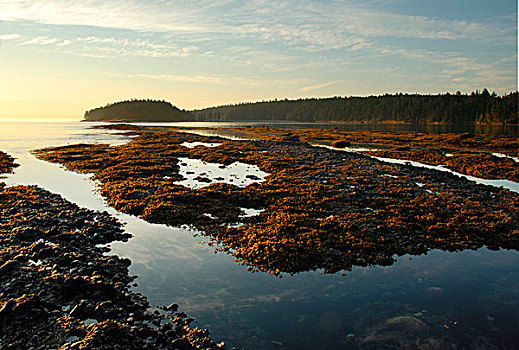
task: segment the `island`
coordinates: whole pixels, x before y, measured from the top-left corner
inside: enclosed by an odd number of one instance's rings
[[[173,105],[169,102],[161,100],[143,100],[134,99],[108,104],[103,107],[99,107],[85,112],[84,117],[84,121],[115,121],[119,120],[130,121],[153,121],[168,122],[189,121],[193,119],[190,113],[180,109]]]

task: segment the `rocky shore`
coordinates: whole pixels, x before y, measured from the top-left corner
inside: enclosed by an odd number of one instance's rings
[[[389,265],[395,261],[395,256],[406,254],[422,254],[431,249],[455,251],[485,247],[492,249],[519,249],[519,201],[515,193],[489,186],[479,185],[451,174],[404,165],[387,164],[361,154],[347,153],[315,147],[303,141],[301,136],[285,130],[283,135],[272,135],[256,141],[234,140],[144,128],[131,131],[141,135],[127,144],[114,147],[106,145],[75,145],[41,150],[37,153],[40,158],[65,165],[70,170],[93,174],[101,182],[102,194],[110,205],[123,212],[139,216],[150,222],[194,226],[217,243],[217,249],[228,251],[252,271],[259,270],[277,274],[319,269],[330,273],[350,269],[354,266]],[[227,166],[237,161],[252,165],[269,174],[265,181],[241,187],[226,183],[216,183],[197,189],[190,189],[177,183],[181,180],[179,158],[190,158]],[[218,147],[184,147],[183,142],[199,142],[220,143]],[[253,208],[262,212],[251,217],[244,216],[244,210]],[[505,153],[510,142],[496,150]]]
[[[121,224],[108,214],[82,209],[58,196],[35,186],[22,186],[6,187],[1,183],[0,191],[0,348],[5,349],[208,349],[224,348],[223,343],[218,345],[209,337],[209,331],[190,327],[193,320],[183,312],[179,312],[177,304],[151,311],[145,296],[129,290],[134,278],[127,273],[131,261],[106,254],[109,250],[105,245],[116,240],[127,240],[130,236],[121,229]],[[13,159],[4,153],[0,153],[0,169],[4,172],[10,171],[14,165]]]
[[[344,131],[337,129],[297,129],[253,128],[229,128],[225,129],[239,134],[245,137],[250,137],[267,140],[284,140],[296,137],[303,141],[334,146],[338,148],[351,147],[373,148],[372,152],[368,150],[361,152],[372,156],[417,161],[432,165],[442,165],[451,170],[464,174],[486,179],[505,179],[519,183],[519,163],[510,157],[519,158],[519,138],[510,136],[476,135],[469,133],[439,133],[397,132],[367,131]],[[507,157],[494,156],[494,152],[509,156]]]
[[[14,163],[14,159],[9,155],[4,152],[0,151],[0,178],[1,180],[3,174],[12,172],[14,168],[18,166],[18,165]],[[0,186],[2,186],[2,188],[4,184],[0,182]]]
[[[441,165],[449,169],[459,173],[485,179],[504,179],[519,183],[519,163],[511,158],[503,157],[499,157],[488,153],[469,151],[448,151],[437,149],[412,149],[408,147],[396,147],[388,150],[370,151],[365,151],[362,153],[378,157],[416,161],[431,165]]]

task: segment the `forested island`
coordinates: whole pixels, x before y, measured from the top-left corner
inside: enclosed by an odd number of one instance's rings
[[[184,121],[193,120],[192,116],[188,112],[181,110],[167,101],[151,100],[140,100],[134,99],[108,104],[103,107],[96,108],[85,112],[84,119],[88,121],[103,121],[114,120],[137,121]]]
[[[85,113],[85,120],[180,121],[238,121],[271,120],[310,122],[337,122],[428,123],[448,123],[452,124],[475,123],[519,124],[518,109],[519,92],[499,96],[484,89],[467,94],[463,94],[459,92],[434,95],[404,94],[386,94],[381,96],[316,98],[292,100],[287,99],[226,105],[190,111],[182,111],[165,101],[137,100],[119,102],[89,111]]]

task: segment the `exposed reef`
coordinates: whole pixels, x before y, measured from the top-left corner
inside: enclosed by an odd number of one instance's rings
[[[263,127],[251,128],[228,128],[222,129],[234,132],[244,137],[267,140],[286,140],[295,137],[303,141],[318,144],[330,145],[337,148],[352,147],[374,148],[371,150],[363,150],[362,153],[382,157],[417,161],[433,165],[442,165],[451,170],[468,175],[488,179],[506,179],[512,181],[519,182],[519,163],[517,159],[519,155],[519,138],[510,136],[462,133],[428,133],[406,132],[358,131],[345,131],[337,129],[283,129]],[[497,157],[494,152],[509,156],[507,157]],[[516,160],[510,158],[516,156]]]
[[[93,174],[101,183],[101,192],[110,205],[123,212],[139,216],[148,221],[176,226],[185,224],[193,226],[215,240],[218,248],[227,251],[252,270],[259,270],[277,274],[319,269],[329,273],[350,269],[354,266],[391,265],[396,255],[425,253],[431,249],[455,250],[476,249],[481,247],[519,249],[519,200],[516,194],[506,190],[477,184],[451,174],[404,165],[387,164],[361,154],[341,152],[315,147],[303,141],[314,141],[319,132],[308,133],[283,130],[270,135],[271,129],[261,128],[263,137],[259,141],[231,140],[175,132],[140,130],[141,136],[124,145],[113,147],[105,145],[83,145],[49,148],[36,152],[40,158],[65,165],[70,170]],[[258,166],[261,171],[271,174],[264,180],[242,188],[229,183],[217,183],[198,189],[191,189],[177,184],[183,178],[179,173],[179,158],[192,158],[225,166],[237,161]],[[218,147],[183,147],[182,142],[206,142],[221,143]],[[244,208],[263,210],[259,215],[244,217]],[[496,151],[510,154],[508,139]],[[325,135],[320,138],[330,143],[334,140]],[[406,140],[391,143],[408,145]],[[481,142],[480,146],[484,149],[491,146]]]
[[[115,240],[127,240],[130,235],[121,230],[121,224],[108,214],[82,209],[58,196],[35,186],[23,186],[5,187],[1,184],[0,193],[0,349],[193,349],[197,348],[210,349],[222,348],[223,344],[217,345],[209,336],[209,331],[190,327],[192,319],[182,312],[178,312],[176,304],[151,312],[146,297],[129,289],[135,278],[128,275],[129,259],[106,255],[109,250],[105,245]],[[13,166],[13,159],[4,153],[0,153],[1,171],[9,171]]]
[[[14,158],[4,152],[0,151],[0,179],[2,178],[2,174],[8,173],[12,172],[13,169],[19,165],[15,163],[14,162]]]
[[[432,165],[441,165],[449,169],[459,173],[485,179],[504,179],[516,182],[519,182],[519,163],[510,158],[504,157],[499,157],[491,154],[479,152],[459,151],[453,151],[451,153],[438,149],[414,149],[396,147],[390,150],[368,151],[362,153],[378,157],[410,160]]]
[[[378,145],[387,148],[399,146],[428,147],[443,148],[457,150],[474,150],[492,152],[497,152],[513,156],[519,156],[519,138],[510,136],[500,135],[461,133],[423,133],[408,131],[389,132],[387,131],[351,131],[341,130],[337,128],[331,129],[320,129],[316,128],[302,129],[289,129],[262,127],[247,127],[245,128],[223,128],[220,130],[233,130],[241,133],[245,135],[253,136],[258,139],[279,140],[289,137],[296,136],[304,141],[311,142],[321,141],[324,143],[330,143],[341,140],[351,142],[351,144],[372,145]]]

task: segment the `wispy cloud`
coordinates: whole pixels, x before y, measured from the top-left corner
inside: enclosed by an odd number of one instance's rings
[[[132,57],[145,57],[156,58],[179,57],[186,57],[200,50],[197,46],[191,45],[180,47],[172,43],[159,43],[138,38],[121,38],[90,36],[61,38],[57,37],[39,36],[20,40],[21,36],[17,36],[9,36],[8,39],[18,39],[23,46],[44,47],[48,49],[51,47],[66,53],[79,56],[103,58]]]
[[[341,81],[331,81],[329,82],[328,82],[316,85],[308,86],[306,86],[300,89],[299,92],[306,92],[316,90],[332,85],[337,84],[343,82]]]
[[[246,42],[252,49],[248,51],[267,51],[262,60],[265,69],[283,69],[284,64],[274,61],[273,56],[282,52],[293,60],[298,59],[309,53],[315,58],[321,52],[329,59],[334,53],[373,51],[380,52],[386,40],[393,39],[409,45],[408,39],[439,40],[462,40],[471,41],[500,39],[505,41],[515,37],[514,29],[499,22],[441,18],[393,13],[380,9],[376,2],[369,2],[361,5],[354,1],[332,0],[324,2],[287,0],[275,2],[265,0],[250,2],[234,0],[199,0],[195,7],[191,2],[155,0],[116,0],[108,2],[93,0],[47,0],[35,1],[3,0],[0,20],[9,21],[23,20],[53,25],[86,26],[97,28],[111,28],[145,34],[150,33],[165,39],[166,43],[151,43],[144,39],[140,42],[134,38],[128,38],[132,43],[126,43],[119,37],[102,37],[90,36],[83,38],[85,44],[102,44],[125,48],[111,51],[113,55],[134,55],[148,57],[184,57],[192,53],[223,59],[229,58],[227,47]],[[76,50],[91,55],[104,55],[101,51],[96,53],[92,45],[89,50]],[[242,62],[257,63],[261,60],[250,55]],[[37,45],[49,44],[35,39]],[[425,59],[416,55],[413,59]],[[204,47],[200,51],[194,47]]]
[[[187,75],[161,74],[135,74],[131,75],[128,75],[128,77],[139,78],[144,78],[148,79],[161,80],[171,82],[198,83],[208,84],[223,85],[228,85],[239,82],[239,83],[254,84],[253,80],[241,78],[242,79],[237,79],[233,77],[229,77],[221,75],[195,75],[191,76]]]
[[[94,0],[44,0],[31,2],[14,0],[3,0],[3,9],[0,15],[0,20],[26,20],[55,25],[81,25],[142,31],[198,33],[221,33],[245,35],[253,35],[267,42],[282,40],[289,44],[306,43],[326,45],[343,42],[353,45],[359,38],[389,36],[408,38],[447,39],[467,39],[494,36],[502,30],[489,23],[442,19],[432,17],[394,14],[356,5],[349,1],[338,1],[316,2],[307,0],[299,1],[294,0],[277,2],[265,1],[252,2],[216,0],[199,0],[194,7],[189,2],[152,0],[144,1],[133,0],[102,2]]]
[[[266,79],[256,76],[237,76],[220,74],[198,75],[166,74],[156,74],[144,73],[124,74],[104,71],[103,73],[110,76],[121,77],[133,79],[147,79],[178,83],[187,83],[206,84],[224,86],[262,87],[276,85],[291,86],[303,83],[307,81],[307,79],[300,78],[296,79]]]
[[[70,45],[73,42],[70,40],[63,40],[63,41],[57,44],[55,45],[59,47]]]
[[[59,42],[59,39],[55,37],[51,38],[50,38],[46,36],[40,36],[35,38],[22,42],[22,45],[46,45],[55,44]]]
[[[49,0],[33,1],[3,0],[0,15],[0,20],[8,21],[19,20],[27,20],[39,23],[58,25],[76,25],[136,30],[171,31],[198,31],[204,28],[200,24],[191,22],[189,13],[193,10],[188,6],[182,6],[178,1],[160,1],[156,0],[144,1],[129,0],[125,1],[119,0],[108,2],[102,2],[95,0]]]
[[[27,48],[43,51],[52,51],[77,56],[118,59],[122,57],[167,61],[171,64],[187,64],[185,58],[194,59],[201,71],[196,76],[172,75],[168,69],[156,70],[160,73],[139,78],[220,85],[240,84],[251,87],[258,86],[256,81],[229,77],[258,75],[258,80],[273,80],[272,76],[279,75],[280,84],[301,78],[299,93],[314,91],[347,80],[348,67],[355,65],[361,73],[374,77],[376,69],[380,72],[374,80],[390,79],[398,74],[404,76],[404,71],[390,70],[397,64],[410,70],[413,63],[416,75],[422,73],[422,67],[436,70],[436,76],[455,83],[480,83],[483,77],[504,81],[507,76],[517,80],[516,71],[501,59],[517,51],[516,25],[515,17],[498,18],[441,16],[397,12],[389,3],[380,1],[340,0],[314,1],[308,0],[258,1],[224,0],[200,0],[196,2],[169,0],[116,0],[108,2],[96,0],[44,0],[36,1],[2,0],[1,21],[7,21],[22,28],[25,23],[45,30],[0,35]],[[310,85],[320,81],[329,81],[321,84]],[[291,86],[293,92],[299,87]]]
[[[13,40],[18,39],[22,36],[18,34],[0,34],[0,40]]]

